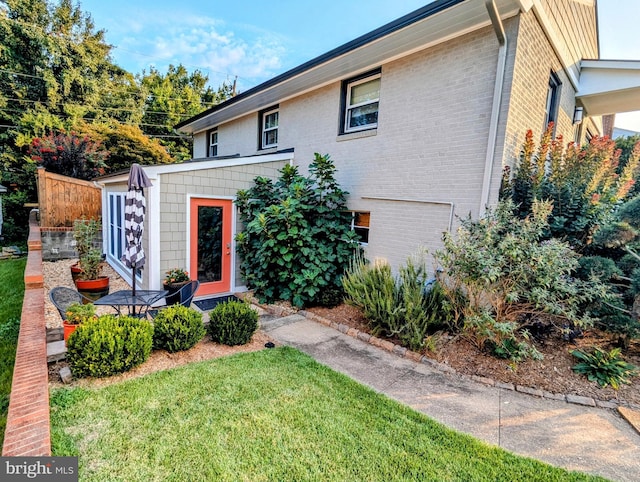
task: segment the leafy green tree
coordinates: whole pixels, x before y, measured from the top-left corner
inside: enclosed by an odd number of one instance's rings
[[[0,118],[0,181],[14,186],[11,196],[32,203],[37,197],[34,172],[35,168],[27,153],[33,139],[46,137],[52,132],[71,131],[80,119],[96,120],[117,118],[127,122],[136,122],[141,119],[144,100],[129,90],[136,87],[135,77],[113,64],[109,56],[110,47],[104,40],[104,31],[95,29],[92,19],[70,0],[62,0],[52,5],[44,0],[6,0],[0,4]],[[18,227],[16,234],[26,232],[27,220],[21,210],[9,212],[5,211],[5,229],[11,224]]]
[[[168,154],[166,148],[156,140],[145,136],[138,126],[127,125],[114,122],[110,124],[84,124],[79,127],[83,133],[87,134],[90,138],[98,140],[102,144],[109,154],[105,167],[105,174],[127,169],[134,163],[142,165],[165,164],[173,162],[173,158]]]
[[[273,302],[279,300],[286,300],[299,307],[320,303],[321,299],[332,291],[341,290],[341,278],[352,257],[359,249],[355,233],[350,230],[350,218],[346,210],[346,192],[341,189],[335,178],[335,167],[329,156],[317,154],[309,167],[310,177],[299,175],[297,167],[289,165],[280,170],[281,176],[275,183],[269,179],[261,177],[255,178],[255,184],[250,190],[237,192],[237,201],[244,230],[236,236],[238,252],[242,256],[241,269],[244,279],[262,301]]]
[[[180,135],[174,131],[173,126],[184,120],[197,114],[209,107],[219,103],[231,97],[231,87],[225,83],[216,91],[207,85],[208,77],[197,71],[190,73],[181,65],[176,66],[170,65],[165,75],[152,67],[148,73],[143,72],[140,78],[141,87],[147,96],[142,126],[145,134],[157,137],[160,141],[175,158],[179,160],[190,159],[192,145],[190,137]]]
[[[4,15],[0,16],[0,29],[6,42],[6,48],[0,50],[0,67],[2,71],[0,89],[4,98],[9,102],[11,109],[5,109],[3,119],[18,127],[20,131],[8,130],[8,134],[18,147],[29,145],[33,137],[64,128],[68,129],[80,119],[116,119],[127,122],[141,120],[144,100],[133,94],[137,92],[135,77],[113,64],[110,57],[110,46],[104,41],[104,30],[96,30],[92,18],[69,0],[63,0],[51,5],[42,0],[8,0],[5,4]]]

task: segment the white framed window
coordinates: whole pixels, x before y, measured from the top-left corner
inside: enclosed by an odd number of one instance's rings
[[[125,246],[125,205],[126,193],[122,192],[108,193],[108,228],[107,253],[114,261],[119,262],[124,252]]]
[[[216,157],[218,154],[218,133],[217,128],[216,128],[209,133],[209,138],[208,157]]]
[[[279,108],[275,108],[265,111],[263,111],[261,115],[261,149],[265,149],[275,147],[277,147],[278,141]]]
[[[118,264],[129,273],[131,272],[121,259],[123,255],[126,246],[125,231],[125,208],[126,192],[112,192],[108,194],[108,208],[107,217],[108,221],[107,230],[107,238],[102,244],[106,246],[105,250],[111,262]],[[138,280],[142,279],[142,269],[136,269],[136,277]]]
[[[345,105],[343,132],[347,133],[367,129],[377,128],[378,118],[381,76],[380,73],[351,81],[346,84],[344,105]]]
[[[369,241],[370,217],[370,212],[356,211],[351,211],[351,224],[350,228],[357,234],[359,242],[363,245],[367,245]]]

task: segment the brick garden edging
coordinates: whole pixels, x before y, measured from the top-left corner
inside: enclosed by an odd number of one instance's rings
[[[28,241],[29,251],[24,275],[25,289],[12,383],[2,456],[51,456],[48,378],[46,347],[46,334],[44,310],[44,278],[42,270],[42,264],[40,232],[36,216],[36,211],[32,211],[29,218],[30,230]]]
[[[318,315],[304,310],[297,310],[276,305],[266,305],[262,304],[252,296],[250,301],[273,315],[282,316],[297,314],[314,321],[337,330],[347,335],[418,363],[422,363],[447,374],[456,375],[462,379],[469,380],[498,388],[520,392],[528,395],[580,405],[611,409],[617,409],[621,407],[628,407],[636,410],[640,409],[640,405],[614,400],[600,400],[589,397],[570,394],[553,393],[534,388],[497,381],[490,378],[460,373],[450,366],[391,342],[360,331],[347,325],[334,322]]]

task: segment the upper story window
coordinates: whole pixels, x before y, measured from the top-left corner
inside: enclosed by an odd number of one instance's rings
[[[379,69],[377,72],[345,82],[343,88],[344,122],[341,131],[345,133],[353,132],[366,129],[376,128],[378,123],[378,117],[381,77]]]
[[[277,147],[278,141],[279,108],[277,107],[261,112],[261,133],[260,148],[263,149]]]
[[[554,133],[557,122],[559,106],[560,92],[561,83],[557,75],[552,72],[550,76],[549,81],[545,110],[545,120],[544,127],[545,131],[551,121],[554,123]]]
[[[217,128],[216,128],[209,132],[209,134],[208,157],[214,157],[218,156],[218,133]]]

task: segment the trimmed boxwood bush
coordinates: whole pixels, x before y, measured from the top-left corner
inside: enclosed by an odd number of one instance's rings
[[[126,316],[117,317],[112,315],[104,315],[96,319],[82,324],[72,333],[67,342],[67,357],[74,375],[78,377],[104,377],[127,371],[143,363],[149,357],[152,348],[153,328],[149,321]]]
[[[165,349],[171,353],[190,349],[203,338],[206,332],[202,320],[202,314],[194,309],[180,305],[172,305],[165,309],[160,310],[154,320],[154,329],[153,340],[154,348]]]
[[[209,333],[212,340],[229,346],[242,345],[248,343],[258,327],[258,313],[247,303],[239,301],[229,301],[217,305],[210,313]]]

